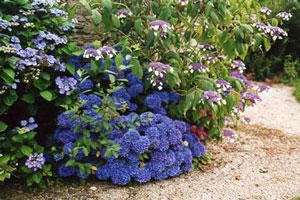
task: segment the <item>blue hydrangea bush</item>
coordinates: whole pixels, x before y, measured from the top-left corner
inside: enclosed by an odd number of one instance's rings
[[[58,116],[58,127],[53,138],[56,140],[54,158],[58,166],[58,172],[61,177],[77,176],[84,179],[94,173],[99,180],[106,180],[111,179],[114,184],[124,185],[132,181],[144,183],[152,179],[159,180],[177,176],[185,172],[191,171],[193,167],[193,158],[201,158],[205,153],[205,148],[198,136],[190,133],[190,127],[187,123],[169,118],[164,106],[178,103],[180,99],[179,95],[173,92],[154,91],[149,94],[144,94],[144,84],[141,79],[135,76],[130,69],[125,67],[130,65],[130,60],[125,59],[129,54],[122,57],[124,68],[118,71],[115,58],[105,60],[110,63],[110,67],[105,71],[106,62],[101,62],[99,74],[101,84],[108,82],[110,86],[114,80],[121,80],[116,89],[109,92],[106,87],[100,94],[95,93],[96,84],[93,77],[92,67],[89,60],[78,57],[72,59],[79,72],[86,75],[81,76],[77,73],[74,77],[81,79],[79,87],[79,105],[70,107],[67,112]],[[91,52],[93,48],[88,46],[86,53]],[[119,51],[106,47],[112,51]]]

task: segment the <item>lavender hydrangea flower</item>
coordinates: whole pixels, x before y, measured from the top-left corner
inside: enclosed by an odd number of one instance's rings
[[[224,80],[217,80],[216,83],[217,89],[218,87],[218,92],[229,92],[232,88],[232,87],[229,82],[228,82]]]
[[[195,64],[191,64],[188,68],[190,69],[190,73],[196,72],[195,71],[204,73],[209,72],[209,68],[204,65],[201,63],[193,63]]]
[[[257,89],[257,92],[261,93],[266,91],[266,92],[270,90],[270,87],[266,85],[259,85]]]
[[[91,48],[87,49],[86,49],[83,56],[85,58],[95,58],[97,60],[101,59],[102,58],[103,58],[102,54],[98,50]]]
[[[205,51],[209,51],[214,49],[214,46],[208,43],[200,43],[199,46],[201,50]]]
[[[33,171],[38,171],[36,170],[42,169],[43,166],[45,162],[45,157],[44,159],[43,153],[33,153],[32,155],[31,153],[25,163],[25,167],[26,166],[31,169],[33,169]]]
[[[55,8],[51,8],[50,10],[50,14],[55,17],[59,17],[66,16],[69,15],[63,10]]]
[[[225,100],[223,100],[219,94],[217,92],[213,91],[205,91],[203,95],[201,101],[200,99],[200,103],[204,103],[204,101],[206,101],[210,103],[211,103],[222,104],[220,103],[226,104]]]
[[[56,2],[56,0],[34,0],[31,5],[33,8],[48,7],[52,7]]]
[[[127,18],[125,17],[132,16],[132,12],[130,10],[124,9],[119,10],[116,14],[116,16],[120,19]]]
[[[250,101],[251,105],[253,105],[259,101],[261,101],[261,98],[255,93],[250,92],[246,92],[243,94],[242,95],[243,100],[247,100]]]
[[[285,21],[289,21],[292,17],[292,14],[288,12],[281,12],[276,15],[276,16],[280,18]]]
[[[172,28],[169,22],[168,22],[161,20],[154,20],[156,21],[152,21],[150,24],[150,28],[154,30],[154,31],[158,31],[160,32],[162,37],[166,37],[168,31],[172,30]]]
[[[262,7],[261,9],[261,13],[268,15],[270,15],[272,12],[272,10],[267,7]]]
[[[169,64],[165,64],[160,62],[151,62],[149,65],[149,69],[148,71],[153,73],[151,79],[151,83],[154,87],[158,85],[158,89],[161,90],[162,90],[163,86],[163,83],[165,78],[165,74],[168,72],[173,72],[173,66],[172,68]]]
[[[6,30],[7,29],[9,31],[13,30],[10,28],[11,26],[10,22],[6,20],[5,20],[0,17],[0,27],[2,30]]]
[[[243,73],[246,68],[244,63],[240,60],[234,60],[232,64],[232,68],[239,71],[241,73]]]
[[[237,138],[238,137],[236,133],[231,130],[227,129],[225,129],[225,131],[224,129],[222,133],[223,135],[223,136],[227,138],[227,140],[228,138],[231,143],[233,143]]]
[[[99,48],[98,51],[99,54],[109,56],[107,57],[111,58],[116,55],[116,50],[113,48],[109,46],[103,46]]]
[[[203,56],[203,60],[205,61],[209,64],[211,64],[212,62],[212,64],[216,63],[217,59],[217,57],[215,55],[211,54],[206,54],[204,55]]]
[[[59,93],[62,94],[70,95],[72,90],[76,88],[77,82],[77,80],[72,77],[68,77],[64,76],[65,77],[57,77],[55,81],[56,81],[56,85],[57,85],[59,89]]]
[[[283,39],[283,37],[287,37],[288,35],[288,33],[281,28],[279,27],[270,26],[269,28],[270,32],[271,39],[272,38],[275,42],[278,39]]]

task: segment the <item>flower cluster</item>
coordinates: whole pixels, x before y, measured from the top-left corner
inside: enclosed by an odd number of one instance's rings
[[[179,102],[180,98],[181,97],[177,94],[173,92],[154,92],[151,94],[147,95],[145,100],[145,104],[152,112],[165,115],[166,113],[166,111],[164,107],[165,106],[171,103],[173,103],[174,104]]]
[[[272,12],[272,10],[267,7],[262,7],[261,9],[261,13],[268,15],[270,15]]]
[[[198,72],[207,73],[209,72],[209,68],[204,65],[201,63],[195,63],[193,64],[192,64],[188,67],[190,71],[190,73]]]
[[[234,60],[232,64],[232,68],[235,70],[239,71],[239,73],[243,73],[246,68],[244,63],[240,60]]]
[[[35,119],[32,117],[31,117],[27,120],[23,120],[20,122],[21,128],[19,128],[19,133],[22,129],[22,132],[28,132],[33,130],[37,128],[38,126],[39,125],[35,123]]]
[[[34,171],[36,171],[40,169],[42,169],[42,168],[45,163],[45,159],[43,153],[33,153],[32,155],[31,153],[25,163],[25,167],[26,166]]]
[[[43,31],[40,31],[38,37],[32,40],[32,41],[36,46],[37,49],[44,50],[47,46],[48,43],[50,45],[50,50],[54,50],[56,46],[64,44],[66,44],[68,41],[66,36],[62,36],[62,37],[52,33]]]
[[[202,51],[210,51],[214,49],[214,46],[208,43],[200,43],[199,46]]]
[[[242,95],[243,100],[250,102],[250,106],[251,104],[252,106],[258,102],[259,101],[261,101],[261,99],[258,94],[250,92],[246,92],[243,94]]]
[[[108,56],[110,58],[114,57],[116,54],[116,50],[113,48],[109,46],[103,46],[98,49],[94,49],[93,47],[89,48],[86,49],[83,56],[85,58],[95,58],[95,60],[98,60],[104,58],[106,56]]]
[[[292,17],[292,14],[288,12],[281,12],[276,15],[276,16],[280,18],[285,21],[289,21]]]
[[[283,39],[283,38],[288,36],[287,32],[282,29],[282,28],[274,26],[267,25],[263,23],[259,22],[261,23],[258,23],[254,24],[254,28],[255,26],[259,31],[263,31],[263,32],[271,37],[274,41],[278,39]]]
[[[149,68],[148,71],[152,73],[151,79],[150,81],[152,85],[152,86],[156,87],[160,90],[164,89],[163,88],[163,86],[165,79],[165,74],[169,72],[173,72],[173,66],[172,68],[169,64],[165,64],[160,62],[152,62],[149,64]]]
[[[152,179],[159,180],[165,179],[169,177],[179,176],[179,175],[192,169],[192,161],[193,157],[202,157],[205,153],[205,147],[202,145],[197,136],[193,135],[189,132],[189,126],[183,122],[179,121],[174,121],[167,117],[159,114],[154,114],[147,112],[137,116],[136,114],[132,114],[120,117],[119,121],[127,123],[122,125],[116,123],[116,126],[124,127],[121,134],[119,133],[112,135],[121,147],[119,154],[120,158],[116,159],[107,158],[107,163],[99,167],[95,175],[101,180],[111,179],[114,184],[124,185],[134,180],[140,183],[145,183]],[[134,121],[138,121],[142,125],[135,127],[138,129],[129,129],[129,121],[132,124],[138,124]],[[149,154],[148,159],[141,161],[139,155]]]
[[[220,79],[216,81],[216,84],[218,92],[222,93],[223,92],[227,92],[227,93],[231,91],[232,89],[232,87],[229,82],[228,82],[224,80],[220,80]]]
[[[162,37],[166,37],[168,31],[172,30],[172,27],[170,23],[162,20],[154,20],[156,21],[152,21],[150,24],[150,28],[154,30],[155,31],[156,31],[160,32]]]
[[[130,10],[124,9],[119,10],[116,14],[116,16],[120,19],[127,18],[125,17],[132,16],[132,12]]]
[[[213,91],[205,91],[203,94],[202,99],[198,102],[203,103],[206,101],[210,103],[217,104],[226,104],[226,101],[222,99],[222,97],[217,92]]]
[[[76,88],[77,84],[77,80],[72,77],[68,77],[64,76],[65,77],[58,77],[55,79],[56,85],[57,85],[59,89],[59,93],[62,94],[70,95],[72,90]]]

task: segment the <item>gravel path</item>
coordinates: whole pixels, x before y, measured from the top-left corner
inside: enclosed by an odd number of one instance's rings
[[[28,192],[13,186],[3,187],[5,192],[0,192],[0,199],[8,199],[18,200],[29,199],[33,200],[38,199],[61,200],[59,199],[102,200],[205,200],[289,200],[293,197],[300,195],[300,125],[300,106],[292,96],[292,88],[280,85],[274,85],[269,93],[263,96],[264,101],[257,106],[248,110],[245,114],[252,118],[253,122],[261,125],[243,125],[240,130],[238,142],[231,144],[226,140],[218,145],[216,144],[208,144],[208,150],[212,155],[214,159],[211,163],[204,166],[202,171],[196,170],[191,173],[175,178],[159,182],[152,182],[142,185],[137,185],[130,187],[119,187],[106,183],[101,182],[89,183],[88,185],[80,187],[55,186],[46,190],[35,190]]]
[[[252,108],[248,109],[245,115],[251,118],[254,124],[259,124],[265,127],[269,127],[271,128],[278,129],[288,134],[296,135],[300,135],[300,104],[296,101],[294,96],[292,94],[295,88],[279,84],[272,86],[270,91],[266,93],[261,94],[263,101]]]

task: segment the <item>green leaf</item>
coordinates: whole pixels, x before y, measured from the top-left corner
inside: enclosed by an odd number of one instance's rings
[[[117,28],[121,27],[120,26],[120,22],[119,18],[115,15],[112,15],[112,19],[113,25]]]
[[[27,103],[31,104],[35,103],[35,100],[34,93],[27,93],[29,94],[24,94],[22,98],[23,101]]]
[[[1,78],[7,83],[5,84],[11,85],[13,84],[15,75],[14,71],[11,69],[2,69],[1,76]]]
[[[102,5],[109,10],[113,9],[112,8],[112,4],[111,0],[102,0]]]
[[[229,38],[224,44],[224,53],[230,57],[231,58],[233,58],[235,54],[235,46],[230,40]]]
[[[89,14],[90,15],[92,15],[92,10],[89,4],[86,0],[81,0],[79,1],[80,3],[86,10]]]
[[[131,62],[132,66],[133,65],[131,68],[132,73],[139,78],[142,79],[143,75],[143,69],[138,60],[137,59],[133,59],[132,57]]]
[[[75,166],[76,162],[75,164],[75,160],[68,160],[65,165],[65,166],[70,167]]]
[[[31,147],[30,147],[26,145],[22,145],[20,149],[22,153],[26,156],[27,156],[31,155],[29,154],[32,153],[32,151]]]
[[[136,30],[138,34],[142,34],[144,29],[144,27],[142,23],[141,19],[139,19],[135,21],[135,30]]]
[[[35,172],[33,175],[33,181],[38,184],[42,181],[42,174],[39,170],[39,172]]]
[[[74,64],[70,63],[68,63],[66,64],[66,68],[73,76],[75,73],[75,68]]]
[[[42,78],[48,81],[51,79],[50,74],[45,72],[43,72],[41,76]]]
[[[236,28],[234,32],[235,38],[237,41],[242,41],[244,37],[244,33],[243,33],[242,29],[238,28]]]
[[[120,65],[123,65],[123,55],[122,54],[118,54],[115,59],[116,66],[120,71],[119,67],[120,69]]]
[[[7,124],[2,121],[0,121],[0,132],[4,132],[7,128],[8,127]]]
[[[263,38],[263,43],[266,50],[267,51],[269,51],[271,49],[271,45],[270,40],[269,38]]]
[[[164,6],[160,12],[160,14],[159,18],[162,20],[168,20],[171,16],[171,8],[169,6],[165,6],[165,8]]]
[[[40,94],[44,99],[48,101],[52,101],[53,100],[53,96],[51,92],[47,90],[45,91],[40,92]]]
[[[92,12],[92,19],[95,26],[97,26],[101,24],[102,20],[102,16],[98,11],[98,9],[93,9]]]

